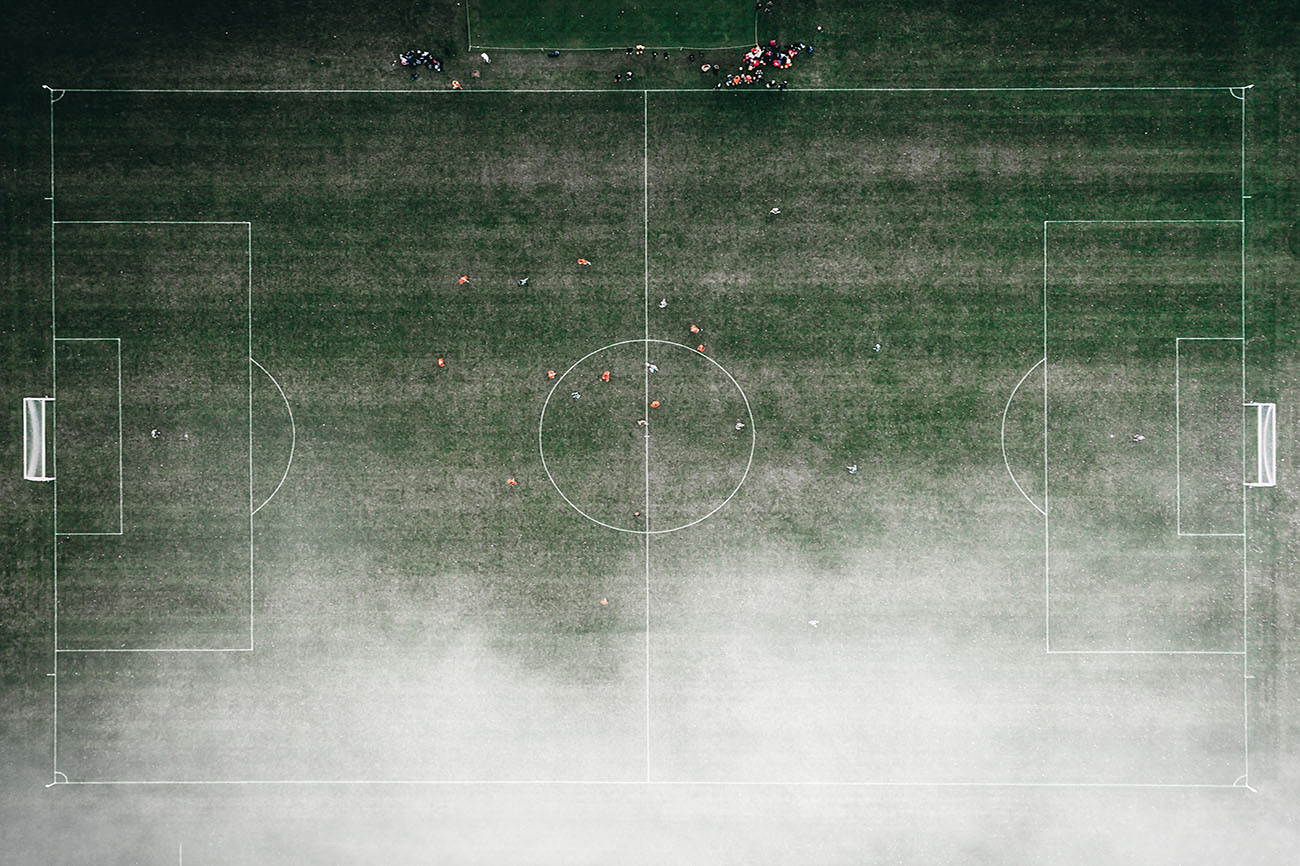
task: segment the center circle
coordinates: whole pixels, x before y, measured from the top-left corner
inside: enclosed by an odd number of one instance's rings
[[[696,348],[665,340],[641,339],[616,342],[588,353],[558,377],[543,406],[538,429],[539,453],[547,476],[563,500],[586,519],[612,530],[647,535],[670,533],[698,524],[724,507],[740,490],[752,464],[756,441],[752,410],[741,386],[723,366]]]

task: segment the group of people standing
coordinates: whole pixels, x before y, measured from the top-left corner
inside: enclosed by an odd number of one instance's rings
[[[729,74],[725,80],[715,85],[716,88],[746,86],[761,84],[768,88],[786,89],[789,81],[766,78],[763,67],[768,65],[777,70],[785,70],[793,66],[793,58],[801,52],[814,53],[814,46],[800,42],[779,46],[776,40],[770,40],[767,46],[757,45],[746,53],[737,73]]]
[[[411,80],[416,80],[419,76],[418,68],[423,66],[435,72],[442,72],[442,62],[428,51],[409,49],[401,53],[398,58],[401,66],[411,69]]]

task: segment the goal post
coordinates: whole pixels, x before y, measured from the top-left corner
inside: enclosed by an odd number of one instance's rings
[[[1255,475],[1253,479],[1246,478],[1245,487],[1276,487],[1276,403],[1247,402],[1244,406],[1249,418],[1253,416],[1255,428]]]
[[[54,401],[50,397],[25,397],[23,409],[23,435],[24,479],[31,481],[53,481],[54,477],[47,472],[47,438],[46,405]]]

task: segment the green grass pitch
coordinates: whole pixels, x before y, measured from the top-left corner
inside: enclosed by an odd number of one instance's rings
[[[84,758],[61,763],[69,779],[383,778],[568,780],[1233,782],[1240,764],[1240,539],[1169,539],[1173,407],[1166,373],[1178,336],[1239,335],[1239,100],[1227,91],[1014,94],[704,93],[339,95],[67,94],[55,104],[58,334],[123,339],[125,536],[60,539],[60,645],[69,649],[255,649],[235,666],[200,655],[62,655],[63,743]],[[1210,749],[1177,717],[1105,724],[1080,711],[1098,695],[1162,713],[1152,676],[1202,695],[1195,723],[1217,731]],[[1012,387],[1043,356],[1045,291],[1055,528],[1042,551],[1042,393],[1007,406]],[[1084,669],[1040,655],[1053,608],[1059,650],[1210,652],[1134,678],[1130,656]],[[248,682],[270,674],[312,687],[314,709],[288,725]],[[235,705],[247,730],[292,741],[230,753],[207,719]],[[201,673],[209,686],[173,727],[171,677]],[[1052,226],[1055,278],[1042,279],[1044,221],[1071,218],[1184,222]],[[132,700],[89,722],[79,711],[122,689]],[[1026,710],[1006,699],[1027,683],[1051,693]],[[1083,424],[1104,402],[1072,382],[1108,382],[1100,426]],[[919,663],[927,693],[892,701]],[[1055,738],[1087,735],[1108,761]],[[1002,446],[1030,501],[1022,500],[998,455]],[[1026,737],[1046,713],[1056,734]],[[244,527],[243,498],[262,510]],[[908,645],[905,662],[880,649]]]

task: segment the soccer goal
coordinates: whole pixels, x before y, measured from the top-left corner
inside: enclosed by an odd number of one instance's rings
[[[1244,403],[1246,412],[1253,414],[1256,432],[1255,439],[1255,463],[1256,469],[1254,479],[1245,481],[1246,487],[1276,487],[1276,403]]]
[[[48,397],[24,397],[23,426],[24,479],[31,481],[53,481],[54,477],[47,472],[46,407],[53,399]]]

